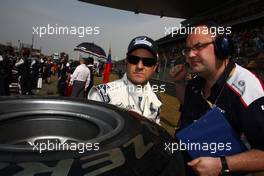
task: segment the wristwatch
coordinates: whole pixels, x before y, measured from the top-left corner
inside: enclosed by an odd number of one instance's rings
[[[226,157],[225,156],[221,156],[220,158],[222,166],[221,175],[222,176],[231,176],[231,173],[229,168],[228,167],[227,160],[226,162]]]

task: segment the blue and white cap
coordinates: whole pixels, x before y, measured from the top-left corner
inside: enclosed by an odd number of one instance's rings
[[[148,50],[152,53],[154,57],[158,59],[158,47],[154,40],[146,36],[139,36],[135,38],[133,38],[128,47],[128,51],[127,54],[128,54],[135,50],[136,49],[143,48]]]

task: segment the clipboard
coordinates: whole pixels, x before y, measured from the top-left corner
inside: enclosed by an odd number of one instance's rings
[[[185,144],[185,147],[189,155],[194,159],[202,156],[206,156],[215,157],[232,155],[240,153],[246,151],[247,149],[244,143],[240,139],[240,138],[233,129],[230,125],[228,121],[227,121],[223,112],[220,108],[215,106],[199,119],[177,133],[176,136],[179,142],[179,145]],[[200,148],[196,147],[200,144]],[[194,148],[194,144],[197,146]]]

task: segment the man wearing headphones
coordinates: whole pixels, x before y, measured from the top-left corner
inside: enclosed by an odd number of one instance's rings
[[[188,35],[186,41],[186,47],[183,51],[183,55],[186,56],[186,60],[190,67],[191,72],[197,75],[187,83],[186,87],[179,83],[179,74],[174,70],[171,71],[171,75],[176,80],[176,90],[182,103],[181,110],[181,115],[179,123],[179,131],[193,123],[206,113],[210,108],[210,104],[214,104],[225,111],[226,119],[237,134],[244,137],[250,146],[248,151],[229,156],[211,157],[206,156],[193,159],[187,157],[188,172],[190,176],[193,171],[199,175],[206,176],[231,175],[232,172],[251,172],[264,170],[264,87],[260,80],[254,76],[251,72],[233,62],[231,58],[233,47],[231,39],[226,35],[219,35],[213,36],[211,32],[200,32],[205,29],[209,30],[212,26],[206,23],[202,23],[194,26],[195,31]]]

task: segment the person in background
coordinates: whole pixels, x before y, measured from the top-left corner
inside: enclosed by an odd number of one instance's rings
[[[46,61],[44,63],[44,76],[45,74],[44,79],[46,84],[50,84],[52,71],[52,64],[51,57],[48,57]]]
[[[80,59],[80,64],[81,65],[77,66],[72,75],[71,78],[70,84],[73,85],[73,89],[72,92],[71,97],[75,97],[84,98],[84,93],[87,89],[89,85],[90,81],[90,70],[87,66],[86,64],[86,60],[83,58]]]
[[[90,72],[90,81],[86,91],[87,92],[86,96],[87,95],[93,86],[94,84],[94,59],[92,57],[88,57],[87,60],[87,67],[89,68]]]
[[[7,63],[8,59],[2,54],[4,53],[0,53],[0,96],[6,96],[10,94],[9,92],[9,88],[8,71],[8,61]]]
[[[31,59],[30,68],[30,72],[31,82],[32,80],[31,85],[32,89],[36,89],[37,87],[38,80],[39,76],[39,69],[40,65],[39,60],[39,56],[37,55],[32,55]]]
[[[15,63],[15,67],[18,69],[19,79],[21,87],[21,94],[24,95],[33,95],[32,88],[32,84],[30,72],[30,55],[30,51],[31,50],[27,49],[25,50],[24,50],[21,58]]]
[[[60,61],[60,63],[58,67],[58,92],[60,96],[65,96],[67,84],[66,82],[68,77],[68,72],[67,61],[65,57],[63,56]]]

